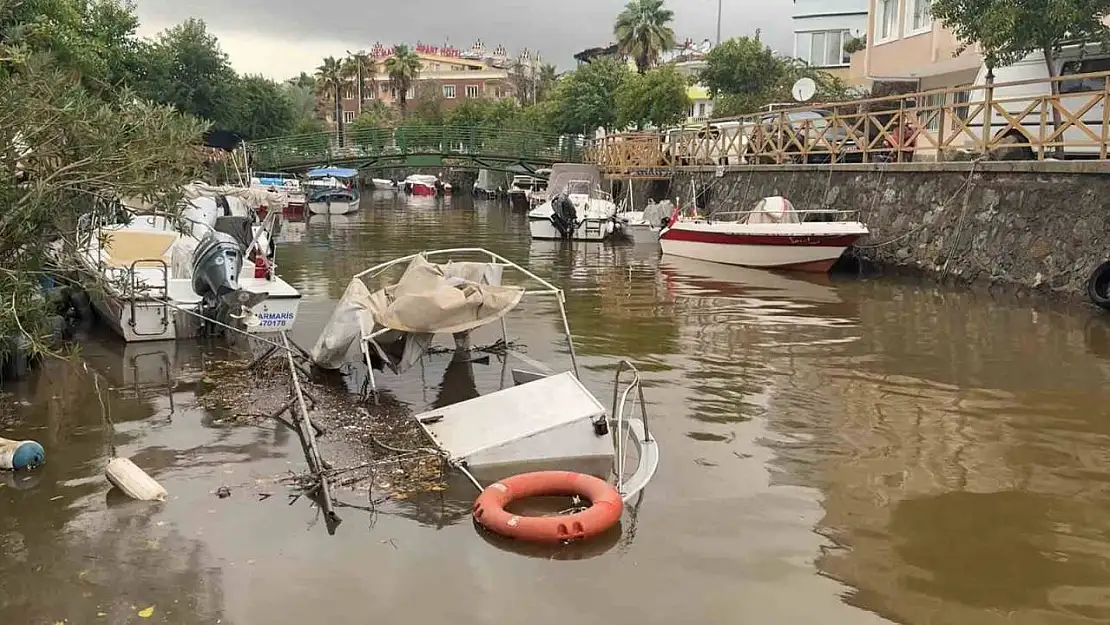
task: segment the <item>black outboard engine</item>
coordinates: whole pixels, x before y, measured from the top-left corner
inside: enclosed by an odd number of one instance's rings
[[[200,313],[206,317],[230,325],[233,320],[243,317],[245,312],[267,298],[267,293],[254,293],[240,289],[238,279],[243,266],[243,248],[234,236],[213,230],[202,238],[193,255],[192,270],[192,288],[202,299]]]
[[[551,197],[551,205],[553,213],[550,218],[552,223],[563,239],[570,239],[578,226],[576,208],[566,193],[561,193]]]

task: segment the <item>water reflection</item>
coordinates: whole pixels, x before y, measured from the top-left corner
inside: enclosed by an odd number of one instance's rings
[[[130,605],[177,609],[165,622],[348,622],[368,606],[384,620],[502,622],[508,609],[541,623],[607,619],[619,622],[903,623],[1075,623],[1110,619],[1106,558],[1110,553],[1110,422],[1104,419],[1110,363],[1105,318],[1055,307],[892,281],[830,281],[666,258],[643,246],[530,241],[525,220],[498,203],[371,193],[357,214],[285,223],[278,252],[279,270],[306,295],[294,339],[310,346],[353,274],[390,258],[429,248],[482,246],[520,261],[564,289],[584,381],[599,397],[609,398],[616,359],[630,356],[643,373],[652,424],[665,456],[641,508],[626,515],[619,531],[595,543],[550,549],[505,542],[476,532],[469,519],[474,489],[456,475],[447,490],[378,505],[377,516],[350,509],[335,539],[316,527],[313,508],[287,505],[283,490],[269,478],[303,467],[298,444],[284,428],[231,426],[198,404],[208,366],[236,351],[224,346],[91,344],[83,357],[113,390],[107,401],[121,454],[136,457],[171,491],[171,500],[156,508],[109,501],[101,474],[110,440],[90,377],[80,365],[55,363],[0,396],[0,433],[43,441],[50,461],[31,481],[7,474],[0,483],[0,541],[5,551],[0,607],[3,622],[93,622],[99,610],[108,622],[128,622]],[[442,353],[403,376],[379,375],[383,400],[404,414],[497,389],[505,382],[501,360],[467,362]],[[570,366],[554,301],[528,297],[508,320],[510,338],[526,346],[527,355],[562,368]],[[356,398],[367,378],[356,365],[331,382]],[[366,491],[339,493],[346,502],[366,504]],[[473,338],[478,345],[496,340],[499,329]],[[212,495],[221,484],[233,488],[228,500]],[[327,454],[343,445],[324,438]]]

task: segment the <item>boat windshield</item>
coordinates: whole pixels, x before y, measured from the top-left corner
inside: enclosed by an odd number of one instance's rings
[[[590,181],[586,180],[573,180],[567,183],[566,192],[569,195],[589,195],[591,191]]]

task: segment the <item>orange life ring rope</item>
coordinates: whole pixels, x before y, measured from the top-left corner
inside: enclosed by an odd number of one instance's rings
[[[477,523],[498,534],[527,541],[555,543],[594,537],[606,531],[618,523],[623,511],[623,501],[615,487],[596,477],[584,474],[564,471],[543,471],[516,475],[495,483],[484,489],[475,502],[472,515]],[[531,497],[575,494],[589,500],[589,509],[574,514],[548,517],[520,516],[507,511],[506,506],[515,501]]]

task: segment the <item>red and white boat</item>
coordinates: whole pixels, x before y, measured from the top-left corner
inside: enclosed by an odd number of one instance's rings
[[[761,199],[754,210],[712,214],[707,217],[682,218],[676,210],[668,226],[661,231],[659,238],[663,254],[733,265],[770,269],[782,269],[826,273],[847,248],[869,232],[865,225],[857,221],[840,220],[849,213],[829,210],[797,211],[786,198],[774,196]]]
[[[404,191],[412,195],[425,196],[433,196],[441,194],[446,195],[451,193],[451,185],[436,176],[428,175],[415,174],[407,177],[404,181],[402,185]]]

